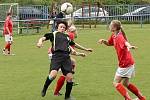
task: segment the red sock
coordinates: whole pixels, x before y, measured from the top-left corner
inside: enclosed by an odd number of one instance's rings
[[[10,50],[11,44],[9,44],[8,49],[8,54],[10,54]]]
[[[72,65],[72,69],[74,70],[75,69],[75,65]]]
[[[124,100],[131,100],[131,98],[128,93],[127,91],[121,83],[118,83],[116,87],[117,91],[126,99]]]
[[[8,43],[5,45],[5,49],[11,48],[10,47],[10,43]]]
[[[129,89],[127,90],[129,90],[136,95],[139,99],[143,98],[143,97],[139,90],[135,85],[131,84],[129,84],[127,88]]]
[[[54,95],[57,95],[61,89],[65,81],[65,76],[60,76],[57,82],[56,89],[55,87]]]

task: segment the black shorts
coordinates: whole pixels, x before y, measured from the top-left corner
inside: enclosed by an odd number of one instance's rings
[[[72,73],[72,67],[71,60],[69,54],[70,53],[66,53],[58,52],[60,53],[56,53],[52,55],[51,63],[50,67],[50,71],[53,70],[57,70],[57,71],[61,68],[63,75],[65,75],[65,77],[68,73]]]

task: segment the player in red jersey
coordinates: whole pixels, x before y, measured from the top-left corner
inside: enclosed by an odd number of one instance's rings
[[[6,55],[13,55],[15,54],[11,54],[10,50],[11,52],[11,46],[13,42],[13,36],[12,38],[13,34],[13,28],[12,15],[13,14],[12,10],[12,6],[11,4],[9,11],[7,12],[7,16],[5,20],[3,34],[5,38],[6,43],[4,49],[3,50],[3,54]]]
[[[146,98],[142,95],[140,91],[136,86],[129,82],[129,80],[134,74],[134,60],[130,52],[130,49],[135,49],[138,47],[133,46],[128,42],[127,41],[127,40],[121,30],[122,26],[121,28],[121,22],[117,20],[113,20],[110,24],[110,26],[109,26],[112,33],[111,37],[107,40],[103,39],[100,39],[99,42],[100,44],[104,44],[108,46],[114,46],[115,49],[117,54],[119,63],[118,68],[115,75],[113,85],[114,83],[114,86],[119,93],[126,99],[124,100],[132,100],[128,93],[128,90],[127,92],[126,88],[138,97],[137,100],[146,100]]]

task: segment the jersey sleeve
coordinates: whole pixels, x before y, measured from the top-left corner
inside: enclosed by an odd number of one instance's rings
[[[75,37],[73,33],[70,33],[69,36],[70,39],[73,40],[74,40]]]
[[[75,45],[75,42],[71,40],[69,43],[70,47],[71,46]]]
[[[109,37],[108,42],[110,45],[114,45],[113,40],[113,33],[110,38]]]
[[[53,33],[48,33],[43,36],[47,39],[45,40],[48,40],[53,41],[54,39]]]

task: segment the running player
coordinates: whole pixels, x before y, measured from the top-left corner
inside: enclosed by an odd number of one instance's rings
[[[111,37],[107,40],[103,39],[100,39],[99,42],[100,44],[104,44],[108,46],[114,46],[115,49],[117,54],[119,63],[118,68],[115,75],[113,84],[116,89],[125,99],[126,100],[132,100],[127,91],[126,88],[138,97],[138,100],[146,100],[145,96],[143,96],[138,88],[128,80],[134,75],[135,68],[134,70],[134,64],[135,66],[134,60],[131,54],[130,49],[136,49],[137,47],[131,45],[127,40],[121,30],[121,22],[117,20],[113,20],[110,24],[110,26],[109,27],[112,33]]]

